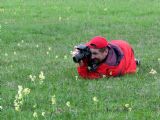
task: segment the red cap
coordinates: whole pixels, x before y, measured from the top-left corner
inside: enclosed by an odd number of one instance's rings
[[[97,36],[93,38],[87,43],[86,44],[89,48],[93,48],[98,49],[104,48],[108,46],[108,42],[105,38],[100,36]]]

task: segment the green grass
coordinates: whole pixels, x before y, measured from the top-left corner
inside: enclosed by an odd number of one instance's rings
[[[50,120],[54,119],[59,120],[123,120],[156,120],[160,119],[160,61],[158,61],[160,48],[160,21],[160,13],[159,0],[98,0],[82,0],[78,1],[72,0],[18,0],[1,0],[0,9],[0,75],[1,89],[0,106],[2,106],[1,113],[1,120],[20,120],[45,119]],[[109,41],[113,39],[122,39],[131,43],[135,51],[136,57],[140,58],[142,63],[138,73],[117,78],[102,79],[90,81],[91,80],[84,80],[80,78],[76,79],[77,74],[75,65],[72,60],[70,53],[74,46],[87,41],[97,35],[105,36]],[[21,85],[25,88],[30,88],[31,90],[30,94],[24,97],[24,101],[20,112],[15,111],[14,102],[18,89],[18,85]],[[44,71],[45,79],[43,84],[39,84],[38,76],[40,71]],[[51,105],[51,96],[56,95],[56,105]],[[31,74],[37,77],[34,83],[29,78]],[[124,106],[125,104],[129,104],[132,110],[128,111]],[[158,72],[153,75],[149,73],[152,68]],[[33,118],[33,113],[34,111],[38,113],[38,118]],[[96,103],[91,99],[97,96],[98,102]],[[71,105],[70,107],[65,106],[67,101],[69,101]],[[44,118],[41,114],[44,111],[46,113]],[[32,107],[37,104],[36,108]],[[48,50],[50,46],[52,50]],[[67,59],[63,58],[67,55]]]

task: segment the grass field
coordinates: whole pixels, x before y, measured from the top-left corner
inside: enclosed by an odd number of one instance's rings
[[[73,0],[0,0],[0,80],[1,84],[0,110],[1,120],[30,120],[35,119],[44,120],[132,120],[160,120],[160,34],[160,4],[159,0]],[[122,77],[94,80],[84,80],[78,77],[75,64],[73,62],[70,53],[75,45],[86,42],[96,35],[100,35],[106,37],[109,41],[113,39],[122,39],[131,43],[135,51],[136,57],[141,59],[142,63],[137,73],[133,75],[127,75]],[[30,89],[21,90],[21,87]]]

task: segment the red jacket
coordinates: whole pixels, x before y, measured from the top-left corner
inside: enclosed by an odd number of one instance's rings
[[[136,64],[134,56],[134,52],[131,46],[126,42],[122,40],[112,40],[109,44],[110,49],[111,47],[110,51],[114,51],[112,52],[116,53],[116,58],[117,62],[116,64],[112,64],[112,59],[108,59],[108,63],[107,61],[99,65],[95,72],[91,71],[90,70],[89,72],[88,67],[86,62],[83,66],[79,66],[77,69],[78,72],[81,77],[91,79],[100,78],[105,76],[107,77],[112,76],[116,76],[123,75],[129,73],[135,73],[136,71]]]

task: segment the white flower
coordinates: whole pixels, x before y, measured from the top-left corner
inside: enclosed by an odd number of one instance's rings
[[[98,100],[96,96],[91,99],[95,102],[98,102]]]
[[[149,73],[152,74],[156,74],[157,73],[156,70],[152,69],[151,70]]]
[[[33,117],[37,118],[38,116],[37,112],[34,112],[33,115]]]
[[[52,104],[56,104],[56,99],[54,94],[51,99]]]
[[[45,116],[45,112],[42,112],[42,116]]]
[[[67,101],[66,104],[67,107],[70,107],[71,106],[69,101]]]
[[[0,110],[4,109],[2,108],[4,107],[0,106]]]
[[[39,46],[37,43],[36,47],[38,48]]]
[[[57,59],[58,57],[56,54],[55,58]]]
[[[24,40],[21,40],[21,43],[24,43]]]

